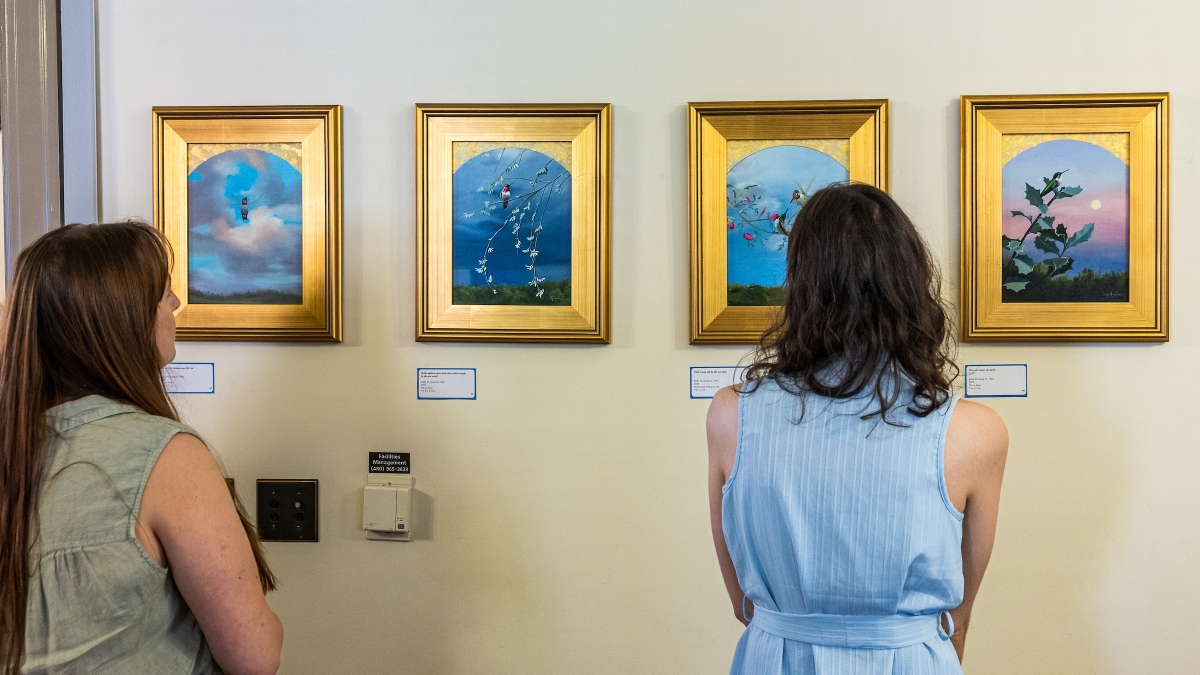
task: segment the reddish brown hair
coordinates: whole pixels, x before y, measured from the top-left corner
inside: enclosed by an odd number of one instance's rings
[[[0,348],[0,615],[0,674],[17,674],[24,656],[25,620],[32,547],[36,540],[37,504],[45,467],[47,431],[45,411],[59,403],[94,393],[136,407],[152,415],[179,420],[162,381],[156,337],[157,308],[169,281],[172,249],[152,226],[134,220],[92,226],[68,225],[44,235],[18,256],[9,293]],[[264,561],[256,532],[237,506],[255,554],[264,590],[274,588],[274,579]]]

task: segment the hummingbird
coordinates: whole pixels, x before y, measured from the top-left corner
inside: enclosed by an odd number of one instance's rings
[[[241,220],[244,222],[248,222],[248,198],[243,197],[241,201],[240,210]]]
[[[500,192],[500,196],[502,201],[502,205],[505,211],[508,207],[510,196],[510,184],[505,184],[502,188]]]
[[[1044,196],[1055,190],[1060,184],[1060,177],[1068,170],[1066,170],[1055,173],[1051,179],[1043,178],[1046,184],[1040,193],[1040,196]]]
[[[796,183],[797,189],[794,189],[789,203],[793,203],[802,208],[809,199],[812,186],[812,181],[810,181],[808,186],[805,188],[800,187],[798,182]]]
[[[779,214],[774,214],[773,220],[776,228],[779,233],[784,235],[788,234],[786,227],[786,213],[781,213]]]

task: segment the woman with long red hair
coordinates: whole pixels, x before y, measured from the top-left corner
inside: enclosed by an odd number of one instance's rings
[[[0,674],[103,673],[188,673],[273,674],[278,670],[283,628],[263,596],[275,585],[258,540],[207,447],[193,430],[181,423],[162,382],[161,368],[174,358],[175,310],[180,305],[170,286],[171,248],[157,231],[142,222],[121,222],[90,226],[70,225],[45,234],[18,257],[7,303],[0,362]]]

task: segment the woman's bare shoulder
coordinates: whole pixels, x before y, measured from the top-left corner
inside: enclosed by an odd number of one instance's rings
[[[999,414],[988,406],[969,400],[962,400],[955,406],[948,432],[948,444],[952,438],[959,439],[983,452],[1006,451],[1008,440],[1007,427]]]
[[[740,394],[732,387],[724,387],[716,392],[709,407],[706,423],[710,467],[716,487],[723,484],[731,472],[736,451],[738,431],[738,408]]]
[[[1000,415],[987,406],[971,401],[963,400],[956,405],[947,432],[945,441],[944,466],[946,485],[950,499],[959,511],[965,510],[969,496],[981,490],[998,487],[1003,475],[1008,446],[1008,435],[1006,426]]]
[[[740,385],[724,387],[717,391],[710,404],[707,416],[707,428],[710,435],[714,433],[723,434],[728,432],[730,428],[736,433]]]

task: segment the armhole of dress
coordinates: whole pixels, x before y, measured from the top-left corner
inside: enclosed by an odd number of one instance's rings
[[[748,396],[737,391],[738,403],[737,429],[734,460],[728,477],[722,488],[723,495],[728,491],[737,475],[741,463],[743,452],[743,439],[745,426],[744,422],[745,408],[745,404]]]
[[[960,397],[952,396],[944,416],[939,436],[937,456],[937,468],[939,491],[944,505],[950,514],[957,520],[961,522],[965,516],[953,504],[948,493],[945,474],[945,445],[950,422]]]
[[[128,536],[136,545],[142,557],[152,568],[164,572],[169,571],[169,566],[162,566],[151,557],[137,537],[136,527],[142,499],[149,476],[168,443],[181,433],[194,436],[203,443],[203,439],[194,431],[185,425],[173,425],[170,430],[150,453],[144,471],[140,477],[131,511],[128,532]]]

